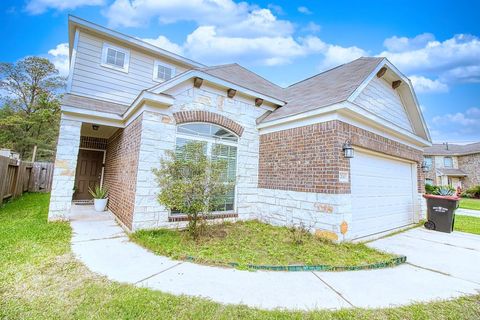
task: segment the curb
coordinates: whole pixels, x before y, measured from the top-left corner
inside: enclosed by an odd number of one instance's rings
[[[288,265],[284,266],[266,265],[256,265],[250,264],[244,266],[248,269],[254,270],[277,271],[286,271],[290,272],[307,271],[355,271],[377,269],[386,268],[390,267],[397,266],[406,262],[407,258],[406,256],[399,256],[386,261],[377,263],[364,265],[354,266],[342,266],[320,265]],[[223,264],[223,265],[227,265],[235,268],[243,266],[235,262]],[[194,257],[188,256],[185,260],[192,262],[196,262],[199,260]]]

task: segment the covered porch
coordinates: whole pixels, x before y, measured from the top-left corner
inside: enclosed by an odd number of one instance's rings
[[[74,207],[78,212],[79,207],[91,208],[93,204],[93,197],[89,192],[89,188],[93,189],[96,185],[108,188],[108,209],[122,220],[122,215],[132,214],[134,204],[133,197],[131,202],[124,198],[126,192],[135,193],[138,151],[135,152],[134,142],[127,145],[123,142],[130,139],[125,134],[125,128],[95,122],[79,121],[62,116],[55,166],[49,214],[49,220],[67,220],[71,219]],[[134,156],[125,157],[129,153]]]
[[[457,187],[463,188],[463,184],[464,178],[468,176],[465,172],[460,169],[448,169],[442,168],[444,169],[437,169],[437,185],[443,185],[441,186],[447,185],[452,187],[456,189]]]

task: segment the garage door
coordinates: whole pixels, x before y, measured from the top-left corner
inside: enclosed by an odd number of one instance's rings
[[[386,158],[375,154],[356,152],[355,157],[351,159],[351,183],[352,205],[352,221],[350,227],[350,235],[352,239],[368,236],[412,224],[414,220],[414,194],[416,190],[414,182],[416,179],[412,164],[393,158]]]

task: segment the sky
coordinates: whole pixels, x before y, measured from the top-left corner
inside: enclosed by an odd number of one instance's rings
[[[68,74],[68,38],[67,25],[68,13],[150,42],[158,46],[208,65],[237,62],[280,86],[287,86],[312,75],[363,56],[385,56],[412,81],[434,142],[456,142],[463,143],[480,141],[480,1],[375,1],[321,1],[317,0],[236,2],[232,0],[34,0],[20,1],[2,0],[0,4],[0,35],[4,40],[0,49],[0,62],[14,62],[26,56],[34,55],[48,57],[64,75]]]

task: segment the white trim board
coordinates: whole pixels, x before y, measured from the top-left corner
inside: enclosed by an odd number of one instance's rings
[[[68,79],[67,77],[66,93],[70,93],[71,91],[72,84],[73,78],[73,73],[74,67],[76,60],[77,51],[78,47],[79,35],[79,31],[77,28],[75,31],[73,46],[70,57],[69,70]]]

